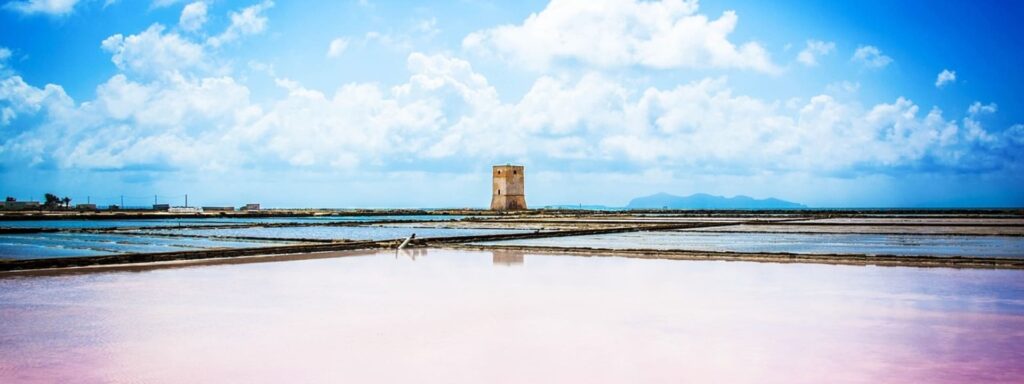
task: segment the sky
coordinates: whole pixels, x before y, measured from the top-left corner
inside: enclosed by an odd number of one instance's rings
[[[487,207],[490,199],[490,165],[511,163],[525,165],[527,203],[534,207],[561,204],[624,206],[631,198],[660,192],[774,197],[819,207],[1024,207],[1024,51],[1021,46],[1023,3],[1011,1],[892,2],[571,0],[498,2],[467,0],[428,2],[336,1],[332,2],[226,1],[13,0],[0,4],[0,194],[33,201],[50,192],[84,202],[141,206],[154,203],[205,205],[239,205],[256,201],[267,207]]]

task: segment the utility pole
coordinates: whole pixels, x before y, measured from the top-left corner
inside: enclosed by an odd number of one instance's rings
[[[152,204],[156,205],[158,204],[157,199],[157,195],[154,195],[154,203]]]
[[[120,198],[120,204],[119,208],[122,209],[126,208],[125,207],[124,204],[123,195],[121,195]]]
[[[188,194],[185,194],[185,208],[188,208]]]

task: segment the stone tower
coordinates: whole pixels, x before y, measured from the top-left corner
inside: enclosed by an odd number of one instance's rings
[[[492,188],[492,199],[490,209],[499,211],[514,210],[523,210],[527,209],[525,198],[524,167],[513,165],[497,165],[493,167],[492,175],[493,179]]]

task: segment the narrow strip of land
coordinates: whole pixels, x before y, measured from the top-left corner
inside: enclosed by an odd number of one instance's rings
[[[955,268],[998,269],[1024,269],[1024,259],[977,257],[900,256],[896,255],[834,254],[757,253],[696,251],[686,250],[616,249],[567,247],[459,244],[444,246],[453,249],[500,251],[513,251],[531,254],[568,254],[588,256],[611,256],[653,259],[686,260],[738,261],[784,263],[801,263],[880,266],[928,267]]]

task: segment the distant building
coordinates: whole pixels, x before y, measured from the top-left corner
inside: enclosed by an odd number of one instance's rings
[[[492,187],[492,200],[490,209],[499,211],[516,210],[523,210],[527,209],[525,198],[524,171],[524,167],[515,165],[499,165],[493,166],[492,175],[493,180]]]
[[[4,202],[2,208],[4,210],[34,210],[40,208],[40,203],[36,201],[18,201],[12,199]]]
[[[209,206],[205,206],[201,208],[203,212],[231,212],[235,211],[235,207],[225,207]]]
[[[151,208],[155,211],[167,211],[171,208],[169,204],[154,204]]]
[[[172,207],[167,210],[171,213],[182,214],[196,214],[204,212],[201,208],[192,207]]]
[[[262,208],[260,208],[260,204],[256,203],[250,203],[248,204],[247,204],[240,209],[243,211],[258,211]]]
[[[75,206],[76,210],[83,211],[93,210],[97,210],[97,205],[95,204],[87,203],[85,204],[78,204]]]

